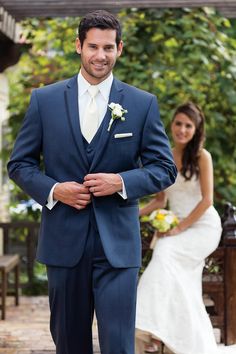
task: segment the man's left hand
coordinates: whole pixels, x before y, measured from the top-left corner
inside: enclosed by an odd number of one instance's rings
[[[90,192],[96,197],[103,196],[111,195],[117,192],[121,192],[122,190],[122,181],[121,177],[117,174],[109,173],[96,173],[94,174],[89,174],[85,176],[84,181],[84,186],[88,187]]]

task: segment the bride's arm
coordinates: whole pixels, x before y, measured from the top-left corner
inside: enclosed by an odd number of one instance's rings
[[[189,227],[201,217],[204,213],[213,203],[213,168],[212,159],[210,153],[204,149],[203,149],[200,156],[199,161],[199,177],[202,196],[201,200],[191,212],[188,216],[181,221],[178,226],[169,231],[167,235],[174,235],[179,233],[183,231]]]
[[[139,214],[141,216],[150,214],[153,211],[158,208],[164,208],[166,205],[166,197],[164,191],[157,193],[154,198],[150,199],[152,200],[142,208],[140,209]]]

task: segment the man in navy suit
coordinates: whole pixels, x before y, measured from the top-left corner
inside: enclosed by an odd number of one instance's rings
[[[156,97],[120,81],[113,77],[112,70],[122,51],[121,29],[118,20],[108,12],[98,10],[85,16],[80,23],[75,49],[81,58],[81,70],[75,77],[33,91],[30,104],[8,165],[9,175],[22,189],[43,206],[37,254],[38,261],[46,264],[49,283],[49,296],[51,315],[50,327],[57,354],[92,354],[92,322],[95,309],[97,319],[101,354],[134,354],[135,301],[138,270],[141,262],[141,248],[138,211],[138,198],[163,190],[175,182],[176,172],[168,140],[160,120]],[[89,106],[95,105],[94,116],[95,121],[86,128]],[[97,92],[93,97],[90,93],[90,87]],[[89,129],[91,137],[86,137]],[[91,134],[95,125],[97,130]],[[43,163],[43,170],[41,166],[41,156]]]

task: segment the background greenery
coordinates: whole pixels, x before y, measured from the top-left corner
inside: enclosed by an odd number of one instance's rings
[[[123,28],[124,51],[114,70],[116,76],[120,79],[157,95],[160,107],[161,116],[168,133],[170,120],[176,106],[190,99],[200,105],[205,112],[207,133],[206,146],[213,156],[215,179],[215,203],[218,210],[222,214],[222,205],[227,200],[236,205],[236,172],[235,163],[236,151],[234,142],[236,134],[236,39],[236,30],[235,21],[223,18],[212,9],[208,8],[198,9],[183,9],[133,10],[124,10],[118,14]],[[23,54],[19,63],[14,69],[8,71],[10,82],[10,114],[9,127],[5,133],[5,148],[2,155],[7,162],[28,105],[32,89],[71,77],[78,72],[80,63],[74,45],[79,18],[31,19],[22,23],[24,30],[22,41],[27,43],[26,50]],[[18,187],[12,184],[12,199],[11,203],[12,219],[21,219],[40,220],[40,210],[30,201],[19,206],[19,201],[30,199]],[[35,269],[34,288],[27,289],[33,293],[46,292],[45,270],[36,265],[41,269]],[[145,225],[141,225],[144,243],[148,243],[152,233]],[[152,255],[149,250],[143,258],[143,270]],[[27,235],[27,229],[25,234],[21,234],[23,244]]]
[[[236,134],[236,35],[235,23],[223,18],[210,8],[192,9],[183,8],[178,9],[138,10],[133,9],[122,11],[118,15],[122,23],[123,29],[124,51],[115,68],[115,75],[120,79],[156,94],[160,105],[161,116],[168,131],[172,114],[177,105],[189,99],[199,104],[205,112],[207,131],[206,148],[212,153],[214,165],[215,181],[215,203],[219,210],[223,202],[228,200],[236,204],[236,176],[235,163],[236,151],[234,142]],[[73,76],[79,69],[79,56],[75,53],[74,44],[79,18],[56,18],[47,20],[31,19],[22,23],[24,30],[24,40],[29,44],[28,49],[22,56],[16,70],[9,72],[11,86],[10,93],[10,129],[6,134],[7,146],[3,154],[7,160],[28,105],[30,94],[33,88],[41,86]],[[14,185],[12,192],[14,202],[28,198]],[[35,216],[31,213],[31,218],[38,218],[39,213]]]

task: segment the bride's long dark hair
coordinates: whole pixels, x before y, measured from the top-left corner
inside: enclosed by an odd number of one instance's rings
[[[200,150],[202,149],[205,138],[205,127],[204,129],[205,122],[205,118],[203,113],[200,107],[192,102],[187,102],[184,104],[179,106],[174,113],[173,117],[172,122],[177,114],[182,113],[186,115],[194,124],[196,129],[193,138],[188,143],[184,149],[182,160],[182,166],[180,172],[184,176],[185,180],[190,180],[193,175],[199,176],[199,162]]]

